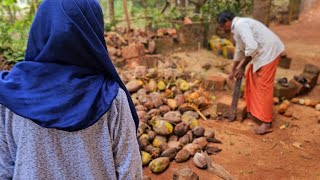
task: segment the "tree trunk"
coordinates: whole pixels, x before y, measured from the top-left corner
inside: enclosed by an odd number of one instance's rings
[[[127,24],[127,28],[129,32],[131,29],[130,19],[128,10],[127,5],[127,0],[123,0],[123,5],[125,13],[126,20]]]
[[[271,5],[271,0],[253,0],[253,17],[257,20],[268,26],[269,24],[269,17]]]
[[[108,0],[109,9],[109,13],[110,19],[112,23],[115,21],[115,17],[114,4],[114,0]]]
[[[184,0],[180,0],[180,6],[184,8],[186,7],[186,1]]]

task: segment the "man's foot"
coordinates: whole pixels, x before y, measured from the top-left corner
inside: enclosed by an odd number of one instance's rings
[[[272,132],[271,125],[271,123],[262,123],[258,128],[254,129],[254,132],[259,135],[262,135],[267,133]]]

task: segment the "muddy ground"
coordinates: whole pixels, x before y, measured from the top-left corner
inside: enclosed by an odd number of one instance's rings
[[[278,105],[274,109],[274,117],[273,132],[262,136],[259,136],[252,133],[252,128],[257,125],[248,118],[243,122],[236,122],[230,123],[219,120],[199,121],[208,129],[215,130],[217,138],[221,140],[223,144],[217,146],[223,149],[219,154],[211,156],[213,160],[219,163],[227,169],[232,175],[238,179],[316,179],[320,179],[320,112],[312,108],[294,104],[291,104],[288,110],[293,113],[294,118],[288,118],[278,114],[277,111]],[[290,70],[278,68],[277,77],[287,77],[290,79],[295,75],[301,73],[305,63],[311,63],[320,66],[320,3],[316,7],[302,15],[300,19],[290,25],[271,25],[271,29],[281,38],[286,47],[286,53],[293,59]],[[181,52],[174,55],[188,60],[188,68],[197,71],[201,70],[201,65],[209,62],[215,65],[219,64],[230,63],[230,61],[215,57],[211,52],[204,50],[189,52]],[[219,179],[218,177],[204,170],[200,170],[193,165],[192,160],[187,162],[178,164],[172,161],[168,170],[159,175],[151,174],[148,168],[144,168],[144,174],[149,176],[153,179],[172,179],[172,175],[174,171],[187,167],[191,168],[202,179]],[[309,93],[299,97],[320,100],[320,83]],[[231,95],[230,91],[215,93],[218,98]],[[286,123],[289,123],[291,127],[284,129],[279,128]],[[212,68],[208,73],[217,72],[217,69]]]

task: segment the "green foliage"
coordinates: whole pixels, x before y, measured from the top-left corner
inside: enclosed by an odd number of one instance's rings
[[[1,2],[0,13],[0,53],[2,53],[5,60],[11,64],[18,62],[24,59],[24,55],[26,48],[27,38],[34,13],[30,13],[35,10],[31,8],[21,8],[17,5],[15,0],[5,0]]]
[[[200,16],[202,19],[211,22],[209,21],[215,20],[219,13],[220,13],[225,10],[229,10],[236,14],[237,15],[241,16],[250,14],[252,10],[252,0],[216,0],[214,1],[207,1],[201,8],[201,12]]]

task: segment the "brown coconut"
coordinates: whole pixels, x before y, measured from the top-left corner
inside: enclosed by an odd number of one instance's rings
[[[180,152],[179,150],[175,157],[175,160],[177,163],[181,163],[187,161],[190,157],[190,153],[189,151],[185,149],[181,149]]]

